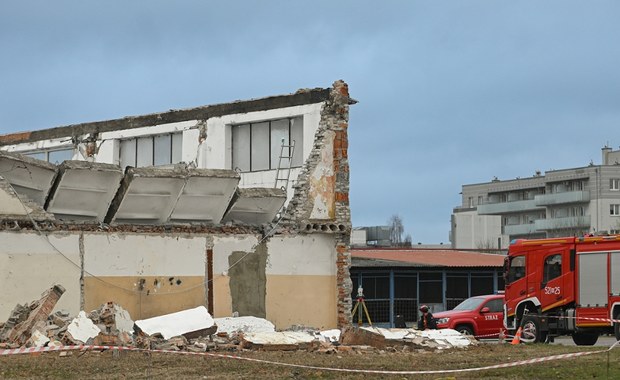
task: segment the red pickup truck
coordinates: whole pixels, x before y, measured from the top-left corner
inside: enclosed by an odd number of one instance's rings
[[[438,312],[433,315],[437,322],[438,329],[446,328],[450,328],[458,331],[464,334],[471,335],[482,338],[491,338],[499,336],[501,330],[503,330],[503,312],[504,294],[494,294],[471,297],[465,300],[450,311]]]

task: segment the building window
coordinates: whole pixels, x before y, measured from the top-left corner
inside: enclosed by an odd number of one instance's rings
[[[303,164],[302,159],[303,135],[303,121],[302,117],[291,118],[237,125],[232,125],[232,168],[245,172],[251,172],[264,170],[277,169],[280,162],[280,156],[291,157],[291,148],[285,147],[283,151],[283,146],[295,145],[291,160],[290,167],[299,167]],[[281,167],[289,167],[288,158],[282,158]]]
[[[59,164],[66,160],[72,160],[74,151],[72,148],[68,149],[47,150],[24,153],[24,155],[37,159],[49,162],[55,164]]]
[[[610,207],[610,215],[613,216],[620,216],[620,204],[611,204]]]
[[[610,178],[610,190],[615,191],[619,191],[620,189],[620,179],[616,178],[612,178],[611,180]]]
[[[178,163],[182,161],[182,132],[134,138],[130,139],[120,140],[119,161],[122,168],[129,166],[134,167],[157,166]]]

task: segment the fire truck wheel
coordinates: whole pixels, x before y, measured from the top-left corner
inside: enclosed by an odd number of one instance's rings
[[[579,346],[591,346],[595,344],[597,342],[599,335],[598,333],[584,332],[575,332],[572,336],[574,343]]]
[[[526,315],[523,320],[522,327],[521,341],[528,343],[533,343],[544,342],[546,338],[546,333],[542,333],[540,330],[540,325],[538,316],[534,315]]]

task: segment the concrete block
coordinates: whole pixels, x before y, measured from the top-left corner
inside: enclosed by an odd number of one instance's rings
[[[80,311],[77,317],[72,320],[67,329],[67,333],[70,334],[73,340],[81,342],[86,343],[89,339],[97,337],[101,330],[89,319],[84,311]]]
[[[203,305],[195,308],[164,315],[147,319],[135,321],[135,326],[142,332],[149,335],[161,334],[165,340],[176,336],[185,335],[189,333],[208,330],[214,327],[214,320]]]
[[[284,204],[287,196],[286,191],[282,189],[268,188],[240,188],[237,191],[229,209],[224,217],[223,222],[232,222],[246,224],[263,224],[272,222]]]
[[[39,205],[44,206],[48,195],[57,174],[57,167],[50,163],[19,154],[0,151],[0,172],[18,194],[25,196]]]
[[[124,173],[119,166],[107,164],[82,161],[65,161],[58,167],[58,173],[48,199],[46,209],[54,214],[57,219],[73,221],[91,221],[102,222],[115,195]]]

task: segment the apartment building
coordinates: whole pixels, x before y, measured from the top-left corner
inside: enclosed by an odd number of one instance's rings
[[[512,239],[525,238],[540,238],[562,236],[578,236],[589,233],[620,233],[620,150],[615,151],[606,146],[602,150],[602,165],[591,164],[585,167],[549,171],[544,173],[536,172],[533,177],[502,180],[495,179],[486,183],[462,185],[462,204],[454,209],[451,220],[450,242],[453,248],[464,249],[479,249],[506,248]]]

